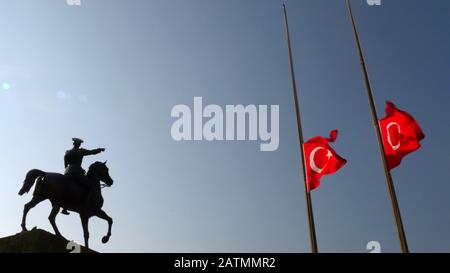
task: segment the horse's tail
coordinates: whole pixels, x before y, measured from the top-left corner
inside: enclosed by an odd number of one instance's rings
[[[39,177],[43,177],[47,174],[46,173],[40,170],[34,169],[27,173],[26,177],[23,183],[23,185],[18,194],[21,195],[28,193]]]

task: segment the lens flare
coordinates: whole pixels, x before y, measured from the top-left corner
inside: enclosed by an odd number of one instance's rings
[[[9,83],[5,82],[1,84],[1,88],[6,91],[11,89],[11,85]]]

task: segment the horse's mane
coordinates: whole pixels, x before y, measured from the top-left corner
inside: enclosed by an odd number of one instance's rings
[[[95,170],[94,169],[101,165],[103,165],[103,163],[98,161],[97,161],[93,163],[89,166],[88,171],[88,173],[93,173],[91,172]]]

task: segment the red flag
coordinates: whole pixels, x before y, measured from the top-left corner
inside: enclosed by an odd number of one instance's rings
[[[382,135],[384,150],[386,157],[389,170],[393,169],[399,165],[404,157],[408,154],[415,151],[421,147],[420,142],[425,136],[416,120],[409,114],[396,108],[394,104],[388,101],[386,101],[386,117],[380,120],[379,123]]]
[[[306,169],[307,174],[308,190],[310,191],[315,189],[320,186],[320,180],[323,175],[333,174],[338,171],[341,167],[345,165],[347,161],[338,155],[334,150],[329,144],[329,142],[334,142],[337,137],[337,130],[333,130],[330,134],[330,138],[326,138],[318,136],[311,139],[304,143],[304,149]]]

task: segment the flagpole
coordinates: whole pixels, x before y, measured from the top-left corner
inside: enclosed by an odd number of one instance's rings
[[[380,129],[378,121],[378,117],[373,97],[372,91],[366,66],[362,50],[358,32],[357,32],[355,20],[353,14],[351,5],[350,0],[346,0],[349,14],[351,21],[356,45],[358,53],[360,60],[361,67],[367,93],[368,99],[372,114],[373,122],[377,136],[378,144],[386,179],[389,194],[392,206],[393,214],[396,222],[397,230],[402,252],[405,253],[409,253],[409,251],[405,234],[401,216],[397,198],[391,174],[388,168],[386,157],[384,152],[384,148]]]
[[[310,193],[308,189],[306,170],[305,166],[304,151],[304,143],[302,127],[301,122],[301,117],[299,109],[299,105],[297,89],[294,70],[294,66],[290,35],[288,21],[287,13],[285,4],[283,4],[284,17],[285,21],[285,26],[286,36],[288,47],[289,57],[290,69],[292,84],[292,88],[295,106],[297,126],[298,132],[298,137],[300,148],[301,159],[305,191],[306,203],[308,218],[310,239],[311,245],[312,253],[318,253],[318,251],[316,235],[314,219]]]

